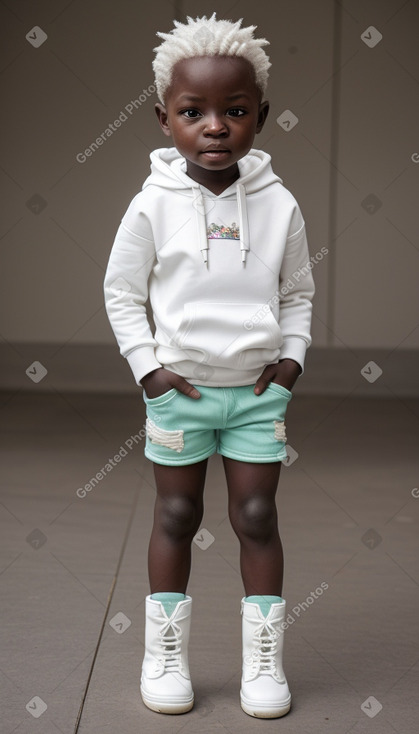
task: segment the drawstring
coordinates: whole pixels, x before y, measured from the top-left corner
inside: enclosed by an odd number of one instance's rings
[[[198,241],[200,244],[200,248],[203,259],[206,266],[208,269],[208,252],[209,246],[207,234],[204,199],[201,191],[199,187],[194,187],[193,191],[194,195],[193,205],[195,209],[195,213],[197,228]]]
[[[201,253],[206,266],[208,269],[208,254],[209,246],[206,221],[205,202],[200,187],[196,185],[193,189],[194,198],[193,203],[195,211],[195,215],[197,231],[197,235]],[[236,187],[238,211],[240,240],[240,246],[242,265],[246,264],[247,253],[250,249],[249,240],[249,230],[247,210],[246,190],[243,184],[238,183]]]
[[[249,243],[249,234],[247,210],[245,188],[242,184],[238,183],[236,188],[237,190],[237,198],[239,219],[240,245],[242,262],[245,266],[247,252],[250,248]]]

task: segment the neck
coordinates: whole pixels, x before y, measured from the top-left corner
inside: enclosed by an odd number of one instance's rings
[[[230,167],[223,170],[207,170],[188,161],[186,171],[188,176],[201,185],[212,191],[215,195],[219,195],[240,177],[240,173],[237,163]]]

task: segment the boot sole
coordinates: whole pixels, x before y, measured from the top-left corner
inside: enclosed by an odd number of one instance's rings
[[[291,702],[280,708],[271,708],[270,710],[262,707],[258,708],[257,706],[245,703],[241,699],[241,707],[244,712],[250,716],[258,718],[262,718],[266,719],[277,718],[284,716],[290,711],[291,707]]]
[[[141,691],[141,696],[144,704],[148,708],[153,711],[158,713],[174,715],[186,713],[192,709],[194,704],[194,697],[191,701],[174,703],[157,701],[153,701],[144,696],[144,695]]]

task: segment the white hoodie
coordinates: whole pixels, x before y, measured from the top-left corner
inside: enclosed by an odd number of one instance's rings
[[[163,366],[197,385],[218,386],[236,386],[254,384],[266,365],[284,358],[292,358],[304,369],[305,352],[311,342],[310,331],[314,286],[303,218],[296,200],[272,171],[271,156],[254,148],[238,162],[240,177],[218,196],[189,177],[186,172],[186,161],[175,148],[162,148],[151,153],[151,173],[125,213],[115,238],[104,282],[106,310],[122,355],[127,358],[137,383],[150,371]],[[154,335],[145,312],[149,297],[156,331]]]

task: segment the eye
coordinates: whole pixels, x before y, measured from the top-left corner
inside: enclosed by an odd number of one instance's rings
[[[199,111],[193,108],[189,108],[181,111],[180,114],[188,119],[194,119],[200,115]]]
[[[244,110],[241,108],[232,108],[228,110],[228,115],[235,117],[240,117],[246,114],[246,110]]]

